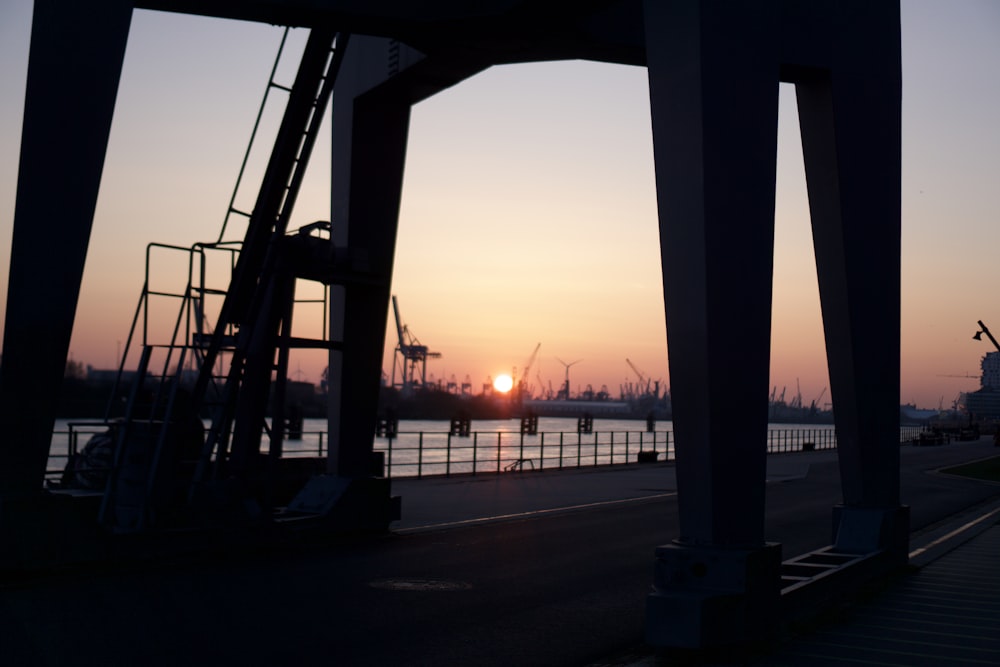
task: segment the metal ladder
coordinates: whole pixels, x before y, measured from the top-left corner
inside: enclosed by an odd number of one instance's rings
[[[238,328],[237,339],[223,393],[221,409],[213,421],[196,474],[196,481],[208,477],[208,465],[214,451],[216,477],[230,463],[234,463],[238,473],[244,473],[248,457],[258,450],[271,371],[278,370],[280,379],[287,375],[287,352],[293,300],[287,280],[276,283],[280,239],[284,236],[304,174],[343,56],[346,38],[332,31],[314,29],[310,34],[256,203],[212,340],[205,352],[205,359],[195,392],[195,403],[201,402],[210,378],[210,370],[229,329]],[[247,360],[251,344],[273,350],[278,336],[287,342],[280,347],[278,367],[260,368],[255,359]],[[244,410],[237,421],[237,401],[242,398],[241,403],[256,403],[257,409]],[[232,437],[234,419],[240,429],[234,450]],[[276,437],[280,448],[281,429],[272,429],[272,444]],[[290,306],[285,312],[275,312],[278,302]],[[257,424],[248,424],[255,412]],[[258,373],[261,377],[252,377],[247,373]]]
[[[275,77],[287,36],[286,28],[217,242],[184,248],[151,243],[147,250],[147,276],[122,358],[113,397],[118,396],[126,358],[142,321],[142,353],[118,430],[115,460],[101,508],[101,523],[120,533],[146,529],[155,519],[157,501],[164,496],[163,470],[175,457],[170,440],[180,388],[189,362],[198,370],[191,404],[212,409],[212,422],[191,478],[194,482],[227,474],[247,474],[246,462],[260,446],[264,410],[236,412],[247,384],[248,350],[261,323],[268,329],[266,344],[278,348],[278,361],[250,383],[251,399],[266,404],[271,372],[277,369],[279,381],[276,394],[281,394],[288,369],[289,347],[329,347],[325,308],[329,286],[324,283],[322,340],[302,341],[290,337],[291,314],[295,303],[320,301],[316,299],[294,299],[294,274],[277,281],[280,249],[302,180],[343,57],[347,36],[328,30],[311,30],[293,87],[277,84]],[[235,201],[270,90],[286,90],[290,95],[252,215],[236,209]],[[181,292],[163,292],[151,289],[150,266],[151,252],[164,249],[188,253],[188,280]],[[150,300],[154,297],[176,298],[182,302],[168,342],[152,342],[149,333]],[[230,259],[230,284],[224,290],[206,283],[206,258],[219,252]],[[281,457],[283,401],[278,401],[271,430],[270,458]],[[245,215],[249,221],[242,244],[223,240],[232,214]],[[224,298],[210,330],[208,298]],[[237,466],[229,466],[235,420],[238,428]],[[149,378],[156,389],[146,405],[140,397]],[[314,237],[325,226],[313,224],[299,234]],[[151,368],[156,353],[164,358],[158,371]],[[104,419],[111,424],[113,408],[110,404]]]

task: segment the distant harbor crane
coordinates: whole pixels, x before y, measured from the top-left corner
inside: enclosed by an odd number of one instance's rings
[[[550,400],[555,396],[551,386],[551,382],[548,383],[548,387],[546,390],[546,385],[541,376],[539,371],[536,371],[536,379],[538,382],[539,393],[536,398]]]
[[[654,382],[651,378],[640,371],[637,367],[630,359],[626,358],[626,361],[630,368],[634,371],[638,378],[639,382],[636,393],[640,395],[648,395],[652,394],[655,398],[659,399],[659,392],[660,380]]]
[[[811,412],[815,412],[820,404],[820,402],[827,391],[827,387],[824,387],[817,398],[812,401],[810,408]]]
[[[420,367],[419,380],[419,386],[426,386],[426,362],[428,358],[441,358],[441,352],[431,352],[428,347],[422,344],[403,323],[400,316],[397,297],[393,294],[392,303],[397,330],[398,342],[393,359],[392,382],[393,387],[399,386],[404,393],[412,391],[415,385],[417,368]],[[399,384],[396,383],[396,375],[397,357],[401,358],[401,379]]]
[[[537,357],[541,345],[540,341],[536,346],[533,352],[524,366],[520,378],[514,377],[516,390],[515,397],[518,402],[522,401],[526,397],[531,399],[531,388],[529,383],[531,370]]]
[[[791,400],[790,407],[797,409],[802,409],[802,398],[801,389],[799,381],[799,378],[796,378],[796,396]]]

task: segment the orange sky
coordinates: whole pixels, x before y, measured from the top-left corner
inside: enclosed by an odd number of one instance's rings
[[[406,325],[442,358],[429,362],[428,372],[440,380],[470,378],[476,388],[489,377],[522,367],[539,341],[542,345],[531,380],[559,385],[565,375],[560,361],[582,360],[570,370],[572,389],[607,386],[616,395],[620,384],[636,380],[625,359],[668,384],[651,146],[644,69],[571,61],[496,68],[414,107],[393,284]],[[72,346],[73,358],[98,367],[113,366],[141,288],[144,247],[149,240],[185,245],[217,235],[281,32],[275,27],[137,11],[128,49]],[[1000,94],[995,73],[1000,67],[1000,5],[988,2],[939,3],[903,2],[904,59],[902,373],[902,400],[933,408],[979,386],[975,379],[942,377],[978,373],[979,358],[990,348],[971,340],[977,318],[1000,323],[996,299],[1000,170]],[[793,90],[782,85],[776,208],[772,384],[794,396],[797,380],[807,405],[828,385]],[[7,275],[31,1],[7,0],[0,11],[0,131],[0,275]],[[328,153],[318,148],[295,216],[299,224],[328,218]],[[324,360],[314,355],[292,361],[297,376],[317,382]],[[396,332],[390,320],[385,367],[388,374]],[[739,345],[739,322],[732,322],[733,345]]]

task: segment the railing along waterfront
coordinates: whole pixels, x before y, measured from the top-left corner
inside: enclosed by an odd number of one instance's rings
[[[503,430],[470,432],[468,436],[457,436],[448,431],[401,431],[391,438],[377,437],[374,442],[374,451],[384,453],[386,477],[412,477],[491,474],[529,470],[545,470],[614,465],[644,461],[671,461],[674,457],[672,430],[647,431],[639,430],[594,430],[590,433],[573,431],[540,432],[533,435]],[[770,428],[767,435],[767,450],[769,454],[835,449],[837,445],[835,428]],[[68,459],[82,449],[90,437],[107,429],[103,422],[68,422],[66,431],[55,431],[49,461],[48,479],[59,480]],[[285,457],[326,456],[328,447],[327,433],[320,431],[307,431],[301,440],[285,440]],[[900,427],[900,443],[908,443],[917,440],[924,427]]]
[[[506,431],[470,432],[468,436],[456,436],[449,432],[399,432],[396,437],[376,439],[375,450],[385,452],[386,475],[390,477],[421,477],[433,475],[500,473],[513,471],[575,468],[635,462],[640,455],[651,460],[668,460],[672,454],[671,431],[594,431],[590,433],[573,431],[542,432],[532,435]]]

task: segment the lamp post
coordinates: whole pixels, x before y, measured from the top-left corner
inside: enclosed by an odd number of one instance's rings
[[[981,340],[982,334],[986,333],[986,335],[996,348],[1000,352],[1000,345],[983,322],[980,319],[977,323],[981,329],[975,333],[973,337],[974,340]]]

